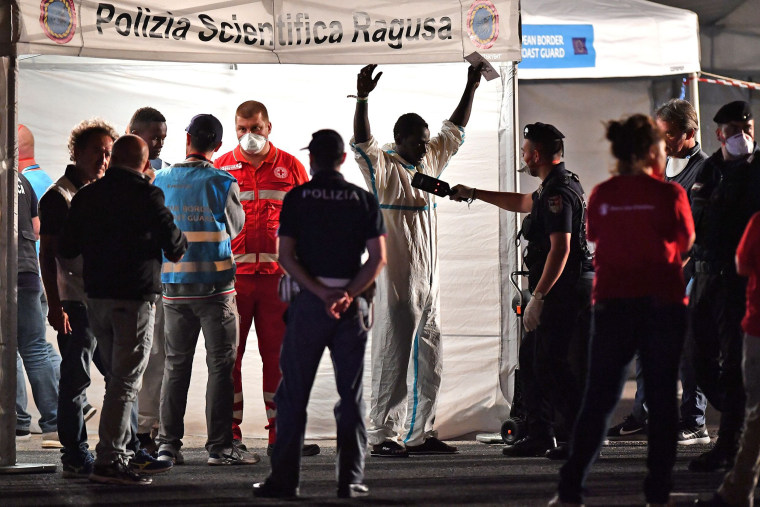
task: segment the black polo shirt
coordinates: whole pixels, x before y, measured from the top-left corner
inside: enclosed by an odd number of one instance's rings
[[[296,254],[301,264],[311,276],[352,279],[361,268],[361,257],[367,241],[385,234],[385,226],[376,198],[370,193],[353,184],[348,183],[338,171],[322,170],[315,174],[312,180],[291,190],[285,197],[280,217],[279,236],[293,237],[296,241]]]

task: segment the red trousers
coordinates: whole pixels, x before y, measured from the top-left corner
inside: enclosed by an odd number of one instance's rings
[[[263,397],[266,409],[268,424],[265,428],[269,430],[269,443],[275,443],[275,429],[276,407],[274,401],[274,395],[281,379],[279,363],[280,351],[285,330],[284,314],[288,305],[279,300],[277,288],[281,274],[267,274],[243,275],[237,274],[235,285],[237,295],[237,303],[240,316],[240,332],[235,365],[233,370],[234,398],[232,431],[234,439],[242,439],[240,426],[243,415],[243,394],[241,372],[242,361],[251,324],[255,323],[255,329],[258,340],[258,346],[263,365]]]

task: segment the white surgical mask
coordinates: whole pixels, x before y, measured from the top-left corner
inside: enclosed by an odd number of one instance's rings
[[[257,134],[251,133],[247,133],[239,139],[239,144],[242,150],[248,153],[257,154],[261,152],[265,147],[267,142],[267,138],[263,136]]]
[[[683,158],[669,157],[667,161],[666,168],[666,177],[672,178],[676,176],[682,172],[687,166],[689,161],[689,157]]]
[[[731,156],[738,157],[746,156],[752,152],[754,147],[754,142],[748,134],[742,132],[726,139],[725,143],[726,149]]]

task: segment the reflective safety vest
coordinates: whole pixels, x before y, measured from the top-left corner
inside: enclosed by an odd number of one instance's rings
[[[277,233],[283,198],[291,189],[308,181],[308,177],[302,164],[293,156],[270,144],[270,150],[265,159],[259,167],[254,167],[246,161],[238,146],[232,151],[219,157],[214,162],[215,167],[227,172],[237,179],[240,189],[240,199],[246,215],[245,224],[242,231],[232,242],[238,274],[278,274],[282,272],[279,267],[277,253]]]
[[[232,256],[231,239],[226,229],[225,208],[231,185],[235,181],[233,177],[208,165],[188,164],[177,164],[156,173],[155,185],[164,191],[166,205],[173,214],[175,223],[184,233],[188,241],[188,250],[178,263],[169,262],[164,256],[161,278],[162,283],[183,284],[210,284],[232,280],[235,274],[235,263]]]

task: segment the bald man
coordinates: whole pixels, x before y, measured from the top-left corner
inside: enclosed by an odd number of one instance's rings
[[[39,281],[39,272],[36,277],[27,270],[23,275],[25,279],[22,283],[28,283],[24,288],[19,283],[19,290],[40,287],[38,299],[19,306],[19,324],[24,330],[33,331],[38,337],[34,342],[42,347],[34,347],[36,358],[42,358],[45,350],[48,358],[35,361],[39,365],[44,364],[43,367],[33,367],[27,372],[32,386],[38,383],[40,374],[47,378],[49,362],[54,378],[55,396],[35,401],[43,404],[52,403],[57,411],[57,395],[60,372],[61,357],[51,343],[45,339],[45,322],[48,307],[46,298]],[[18,170],[31,186],[36,199],[40,198],[53,182],[49,175],[41,169],[34,158],[34,135],[25,125],[18,124],[19,161]],[[17,382],[16,405],[17,420],[16,431],[17,439],[29,439],[32,416],[26,411],[28,403],[23,363],[20,354],[17,358]],[[43,432],[43,448],[60,448],[56,425],[48,425]],[[96,410],[86,402],[88,413],[94,414]],[[35,244],[35,252],[39,254],[39,240]],[[33,258],[33,252],[26,252]]]
[[[89,477],[94,482],[135,485],[151,484],[150,478],[137,472],[146,470],[129,463],[134,454],[125,447],[130,429],[130,415],[148,359],[152,341],[155,303],[161,291],[160,276],[162,253],[172,262],[179,261],[187,248],[187,239],[174,223],[172,214],[165,205],[163,192],[151,184],[143,171],[149,167],[147,144],[136,135],[124,135],[114,143],[108,170],[101,179],[81,189],[74,197],[61,241],[61,254],[65,259],[82,255],[84,287],[87,299],[88,314],[108,379],[101,416],[94,468]],[[150,473],[169,471],[172,462],[159,462],[164,465],[158,470],[154,465]]]

